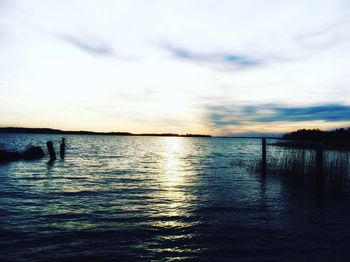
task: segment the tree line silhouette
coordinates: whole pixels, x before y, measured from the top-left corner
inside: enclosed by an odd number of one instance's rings
[[[348,128],[341,128],[330,131],[324,131],[317,129],[300,129],[296,131],[283,135],[281,139],[290,140],[306,141],[319,142],[325,146],[331,148],[345,148],[350,149],[350,127]]]

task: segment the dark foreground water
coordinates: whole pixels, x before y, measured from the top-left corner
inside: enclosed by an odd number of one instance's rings
[[[29,162],[17,162],[0,165],[0,260],[20,261],[33,260],[75,260],[79,259],[100,260],[169,260],[186,259],[215,261],[220,260],[270,260],[281,261],[286,260],[311,261],[347,260],[350,256],[350,203],[347,195],[326,195],[320,199],[312,191],[288,185],[272,175],[262,182],[259,174],[247,170],[244,163],[254,160],[260,153],[260,141],[255,140],[204,138],[144,137],[67,136],[67,153],[65,161],[58,160],[52,165],[47,164],[47,159]],[[46,140],[53,140],[57,150],[61,136],[1,134],[0,147],[24,149],[30,144],[45,146]]]

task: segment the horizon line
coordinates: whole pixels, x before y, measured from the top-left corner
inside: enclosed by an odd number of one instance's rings
[[[40,128],[34,127],[36,128],[30,127],[0,127],[0,133],[15,133],[38,134],[57,134],[80,135],[103,135],[126,136],[157,136],[180,137],[203,137],[226,138],[259,138],[263,137],[270,138],[278,138],[282,135],[278,133],[269,133],[270,135],[265,134],[267,133],[260,133],[266,135],[248,135],[244,136],[244,133],[240,133],[236,135],[222,135],[214,136],[210,134],[205,134],[189,133],[181,134],[168,132],[164,133],[135,133],[124,131],[98,131],[76,130],[64,130],[53,128],[40,127]]]

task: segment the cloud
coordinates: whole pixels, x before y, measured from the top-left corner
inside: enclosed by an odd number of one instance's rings
[[[328,104],[301,107],[285,106],[273,104],[269,104],[265,105],[261,105],[257,106],[253,105],[237,106],[218,106],[210,107],[209,112],[210,110],[209,117],[214,126],[221,126],[240,125],[247,122],[256,123],[283,122],[294,122],[315,121],[319,120],[327,122],[350,121],[350,106],[346,105]]]
[[[82,50],[88,53],[95,55],[110,56],[114,56],[115,54],[113,47],[104,41],[97,39],[98,38],[92,39],[86,39],[66,34],[60,34],[59,37],[65,41]]]
[[[330,104],[331,105],[322,105],[306,107],[287,107],[271,106],[268,108],[274,112],[274,115],[258,117],[257,116],[256,121],[261,122],[288,121],[293,121],[291,122],[302,121],[306,121],[323,120],[328,122],[343,121],[350,121],[350,106]]]
[[[227,66],[246,67],[253,67],[261,65],[263,63],[259,59],[243,55],[236,54],[230,53],[203,53],[192,51],[182,48],[170,46],[165,46],[166,50],[170,52],[175,58],[186,60],[193,62],[197,62],[209,64],[222,64]]]

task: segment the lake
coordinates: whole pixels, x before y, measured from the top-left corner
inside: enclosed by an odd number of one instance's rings
[[[317,260],[346,260],[350,255],[350,204],[348,194],[329,194],[322,197],[316,196],[312,190],[289,184],[275,176],[269,175],[263,181],[260,174],[247,166],[261,156],[261,141],[252,139],[165,137],[101,136],[66,135],[66,158],[48,165],[48,155],[44,159],[33,161],[19,161],[0,165],[0,260],[19,261],[92,259],[101,260],[235,260],[251,261],[284,260],[304,261]],[[57,153],[62,135],[0,134],[0,147],[16,150],[23,150],[29,145],[38,145],[46,149],[45,141],[52,140]],[[268,145],[268,156],[277,150]]]

